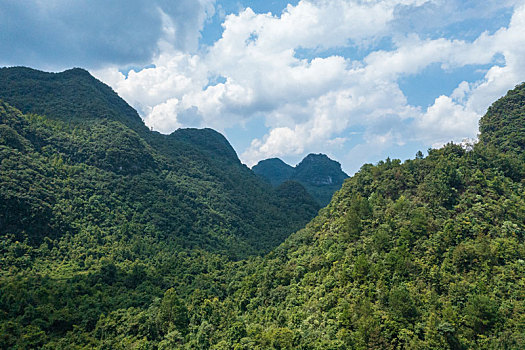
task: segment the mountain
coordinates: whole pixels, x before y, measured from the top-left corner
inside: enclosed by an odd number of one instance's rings
[[[118,121],[138,132],[148,130],[136,111],[123,100],[108,86],[100,82],[83,69],[75,68],[59,73],[49,73],[25,67],[9,67],[0,69],[0,95],[2,100],[26,114],[36,114],[68,122],[80,122],[92,120],[109,120]]]
[[[66,165],[86,165],[105,171],[111,176],[125,176],[127,182],[151,175],[158,181],[157,194],[140,197],[141,200],[148,198],[148,203],[157,207],[155,196],[162,193],[167,198],[185,203],[199,212],[192,213],[185,207],[188,217],[202,224],[199,214],[209,212],[205,231],[214,230],[215,224],[227,231],[228,240],[238,240],[243,249],[231,247],[224,242],[214,244],[241,255],[267,250],[284,239],[289,233],[298,228],[314,215],[317,209],[310,199],[311,210],[308,216],[301,218],[292,213],[294,209],[290,207],[292,219],[300,219],[293,227],[277,227],[268,224],[268,219],[274,216],[275,211],[272,207],[280,208],[280,198],[241,163],[232,147],[222,135],[211,129],[180,129],[168,136],[147,130],[137,113],[110,88],[94,78],[86,71],[78,68],[59,73],[48,73],[21,67],[0,69],[0,98],[4,100],[4,125],[34,146],[29,150],[45,157],[62,159]],[[164,209],[173,213],[165,214],[166,227],[176,226],[170,229],[177,231],[188,225],[176,225],[177,220],[168,220],[181,205],[171,204]],[[7,105],[20,109],[24,115]],[[19,230],[27,230],[21,225]]]
[[[298,181],[285,181],[275,188],[264,183],[236,159],[220,134],[210,130],[190,130],[170,136],[136,130],[115,119],[88,117],[89,122],[25,114],[4,102],[0,103],[0,348],[221,349],[525,349],[525,160],[521,141],[525,122],[525,85],[520,85],[494,104],[480,122],[480,143],[465,147],[451,143],[410,160],[388,160],[362,166],[359,172],[346,180],[330,201],[308,224],[277,245],[292,226],[312,212],[312,198]]]
[[[349,176],[342,171],[340,164],[323,154],[308,154],[296,167],[292,167],[277,158],[266,159],[261,161],[252,168],[253,172],[270,182],[274,187],[288,180],[296,181],[302,184],[306,189],[317,201],[322,206],[326,206],[330,201],[334,192],[340,189],[344,181]]]
[[[182,129],[165,136],[147,129],[136,112],[107,86],[79,68],[59,73],[47,73],[25,68],[2,68],[0,72],[0,335],[0,348],[30,348],[34,347],[69,348],[59,342],[69,333],[94,331],[101,316],[117,310],[132,308],[146,309],[172,287],[182,296],[198,289],[218,288],[208,280],[208,271],[249,256],[263,254],[282,242],[288,235],[306,224],[320,208],[307,193],[271,187],[240,162],[234,150],[222,135],[211,129]]]
[[[277,186],[286,181],[291,179],[294,175],[295,169],[278,158],[272,158],[259,161],[258,164],[252,167],[252,171],[266,180],[270,182],[273,186]]]
[[[487,146],[492,146],[503,152],[512,152],[522,156],[525,148],[525,123],[523,123],[523,116],[525,113],[525,82],[511,91],[503,98],[495,102],[488,110],[486,114],[480,121],[480,141]]]
[[[494,104],[480,122],[480,142],[467,148],[450,143],[440,149],[429,150],[428,156],[405,161],[387,159],[375,165],[365,164],[360,171],[346,181],[327,207],[303,229],[294,234],[262,260],[253,261],[233,279],[235,284],[228,297],[215,308],[237,316],[238,323],[226,325],[210,322],[213,330],[209,336],[214,346],[267,349],[525,349],[525,165],[522,140],[525,135],[525,85],[521,84]],[[232,329],[240,330],[237,338],[232,337]]]

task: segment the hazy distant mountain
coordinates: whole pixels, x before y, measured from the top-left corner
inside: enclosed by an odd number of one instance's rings
[[[268,181],[273,185],[276,186],[287,180],[292,180],[301,183],[306,189],[318,202],[322,207],[328,204],[334,192],[341,188],[341,186],[348,175],[342,171],[340,163],[331,159],[327,156],[323,154],[308,154],[296,167],[292,167],[281,160],[277,158],[266,159],[261,161],[256,165],[252,169],[255,173]]]
[[[278,158],[271,158],[269,159],[263,160],[253,167],[252,171],[266,180],[270,182],[273,186],[277,186],[293,177],[295,170],[295,168],[287,164]]]

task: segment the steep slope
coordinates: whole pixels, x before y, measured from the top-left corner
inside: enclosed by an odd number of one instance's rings
[[[254,346],[279,348],[284,343],[290,348],[421,348],[436,349],[499,348],[520,349],[525,347],[525,262],[525,198],[524,193],[525,163],[513,160],[517,156],[494,151],[493,144],[501,151],[515,150],[521,158],[520,130],[525,123],[523,84],[493,105],[481,122],[481,143],[468,152],[456,145],[450,144],[439,150],[432,150],[425,159],[380,162],[377,166],[364,165],[358,173],[345,183],[327,208],[303,230],[295,234],[263,261],[253,265],[230,298],[245,305],[241,311],[246,330],[261,329],[246,335]]]
[[[285,181],[292,180],[301,183],[306,189],[318,202],[322,206],[326,206],[330,201],[334,192],[341,188],[341,186],[348,175],[342,171],[340,164],[323,154],[309,154],[294,168],[277,158],[262,160],[252,168],[255,173],[268,181],[273,185],[277,186]]]
[[[317,199],[321,206],[326,206],[330,201],[335,191],[339,190],[348,175],[342,171],[340,163],[332,160],[323,154],[308,154],[295,168],[294,176],[291,179],[299,182],[304,185],[307,190],[313,197]]]
[[[300,228],[317,213],[318,207],[311,197],[272,188],[241,163],[225,138],[214,130],[180,130],[170,135],[162,135],[148,130],[135,112],[108,87],[80,69],[52,75],[23,68],[14,68],[0,71],[0,100],[5,97],[25,110],[26,114],[5,102],[0,102],[0,348],[30,347],[70,348],[60,343],[71,332],[91,334],[102,315],[123,309],[146,310],[171,287],[182,297],[197,289],[219,288],[208,280],[208,272],[235,260],[264,253],[280,243],[292,232]]]
[[[107,86],[94,78],[86,71],[78,68],[59,73],[47,73],[21,67],[0,69],[0,97],[25,113],[45,114],[45,118],[23,116],[11,114],[16,131],[34,145],[35,151],[46,155],[60,157],[68,164],[84,164],[124,176],[145,175],[152,171],[155,178],[166,172],[171,181],[179,187],[173,188],[166,184],[159,185],[167,190],[166,195],[186,193],[183,197],[207,208],[215,219],[208,219],[208,232],[215,224],[210,223],[217,220],[222,227],[221,231],[227,237],[243,240],[249,244],[241,249],[226,247],[237,255],[252,254],[257,251],[268,249],[286,237],[294,228],[298,228],[314,215],[316,207],[312,206],[308,216],[301,218],[293,213],[294,208],[288,208],[291,218],[300,220],[292,227],[282,227],[272,222],[281,199],[241,163],[232,147],[222,135],[210,129],[183,129],[167,135],[151,132],[145,127],[137,113]],[[194,214],[189,211],[188,215],[198,221],[198,212]],[[155,200],[152,194],[150,201],[152,205]],[[289,216],[278,214],[279,219]],[[195,204],[187,204],[197,210]],[[173,205],[173,211],[177,211],[177,205]],[[175,225],[176,220],[169,225]]]
[[[10,67],[8,68],[0,68],[0,98],[10,105],[15,107],[26,114],[32,113],[68,122],[82,122],[97,119],[102,119],[118,121],[138,132],[143,132],[147,129],[136,111],[117,95],[111,88],[92,77],[86,70],[79,68],[70,69],[60,73],[49,73],[25,67]]]
[[[525,82],[511,91],[504,97],[494,103],[488,110],[486,114],[480,121],[480,141],[486,145],[493,146],[503,152],[514,152],[522,155],[525,148],[525,123],[522,121],[525,114]]]
[[[304,229],[293,235],[265,258],[251,262],[233,278],[228,298],[214,306],[214,317],[205,319],[210,330],[207,340],[211,347],[265,349],[525,349],[525,165],[517,143],[498,128],[513,132],[525,123],[525,115],[520,108],[525,102],[522,84],[495,104],[481,122],[481,142],[468,151],[457,145],[449,144],[439,150],[431,150],[426,158],[405,161],[389,160],[373,165],[367,164],[346,182],[327,207]],[[495,110],[506,111],[497,115],[498,127],[490,129],[490,135],[485,135],[487,123],[491,123]],[[215,321],[225,316],[235,320],[226,324]],[[198,330],[187,339],[198,339]],[[512,143],[512,153],[504,153]]]

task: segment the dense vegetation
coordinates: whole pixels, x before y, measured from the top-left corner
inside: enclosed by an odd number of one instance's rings
[[[140,133],[148,130],[135,110],[123,100],[108,86],[97,81],[85,70],[78,68],[67,70],[61,73],[48,73],[24,67],[0,68],[0,93],[1,99],[25,113],[39,114],[48,118],[62,120],[68,123],[73,122],[84,122],[103,119],[120,122]]]
[[[320,206],[326,206],[330,201],[334,193],[341,188],[344,181],[349,176],[342,171],[340,164],[323,154],[308,154],[297,166],[292,167],[281,160],[277,158],[266,159],[261,161],[252,168],[253,172],[273,185],[277,186],[286,181],[294,181],[302,184],[310,195],[316,199]]]
[[[510,167],[510,158],[479,145],[469,152],[451,143],[442,149],[431,151],[428,157],[404,162],[387,160],[375,166],[366,165],[344,185],[327,208],[303,230],[295,234],[266,258],[240,273],[234,288],[224,303],[237,303],[235,310],[246,326],[246,338],[239,340],[246,348],[357,349],[373,348],[378,349],[412,348],[417,349],[521,349],[525,347],[525,199],[522,180],[524,173],[523,162]],[[215,334],[217,341],[230,341],[226,332]]]
[[[271,158],[269,159],[261,160],[256,165],[251,168],[253,172],[272,184],[273,186],[277,186],[286,181],[290,180],[293,176],[295,169],[278,158]]]
[[[181,129],[168,136],[151,132],[142,124],[139,116],[109,88],[78,68],[58,74],[45,73],[22,68],[0,69],[0,97],[21,106],[26,114],[0,100],[0,348],[40,346],[45,343],[51,348],[64,347],[55,342],[69,332],[92,332],[101,316],[115,310],[134,308],[141,310],[149,307],[171,287],[183,296],[201,286],[206,289],[218,288],[205,276],[209,271],[229,262],[266,252],[280,243],[292,232],[303,226],[317,213],[318,205],[303,189],[292,190],[286,186],[274,189],[256,176],[239,161],[234,151],[223,136],[212,130]]]
[[[0,348],[211,349],[525,349],[525,158],[523,145],[525,118],[525,85],[521,85],[493,105],[480,124],[480,143],[467,147],[451,144],[404,162],[392,159],[363,166],[305,228],[295,233],[267,255],[235,260],[276,243],[257,246],[251,232],[264,242],[277,242],[284,233],[275,234],[279,224],[290,227],[311,210],[311,198],[297,182],[285,182],[275,191],[256,182],[256,177],[231,157],[223,139],[212,131],[186,130],[162,140],[162,135],[143,136],[116,120],[97,120],[86,125],[71,125],[61,120],[23,114],[2,102],[0,109],[1,206],[0,285]],[[125,162],[136,157],[140,162]]]
[[[525,160],[523,139],[525,135],[525,85],[521,85],[493,105],[480,122],[481,142],[466,148],[451,143],[438,150],[431,150],[425,159],[420,151],[414,159],[403,162],[389,159],[376,165],[367,164],[343,185],[330,204],[304,229],[293,235],[266,257],[239,271],[227,297],[217,310],[233,305],[233,312],[242,320],[243,338],[231,340],[230,329],[217,324],[211,338],[219,348],[330,349],[525,349]]]
[[[490,107],[480,123],[480,139],[486,145],[493,146],[503,152],[512,152],[523,158],[523,151],[525,148],[525,125],[523,117],[525,114],[525,83],[523,83],[515,89],[509,91],[506,97],[497,101]]]

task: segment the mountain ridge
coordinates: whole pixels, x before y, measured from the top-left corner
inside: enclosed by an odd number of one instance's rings
[[[314,215],[318,207],[302,185],[288,180],[274,189],[234,158],[222,135],[206,130],[207,140],[196,137],[201,131],[190,130],[171,136],[133,130],[119,121],[105,119],[73,124],[60,119],[24,113],[0,101],[0,348],[59,348],[244,349],[525,349],[525,262],[525,161],[520,142],[525,136],[525,85],[521,84],[497,101],[480,122],[480,142],[468,149],[452,143],[409,160],[388,159],[361,167],[307,225],[288,235],[294,226]]]
[[[94,121],[119,122],[127,126],[148,142],[170,153],[169,148],[180,148],[184,142],[192,147],[196,146],[208,154],[213,154],[223,160],[230,162],[238,162],[237,155],[229,143],[225,142],[224,136],[210,129],[187,129],[179,129],[168,135],[152,132],[147,128],[137,112],[114,92],[111,88],[92,76],[89,72],[81,68],[74,68],[58,73],[45,72],[25,67],[0,68],[0,97],[6,102],[19,109],[25,114],[32,113],[60,120],[67,123],[80,124]],[[207,139],[209,144],[207,148],[202,139]],[[214,142],[210,143],[213,138]]]
[[[31,113],[42,115],[67,121],[81,122],[87,119],[106,119],[119,121],[138,132],[145,132],[146,128],[137,112],[116,94],[112,89],[95,78],[87,71],[81,68],[74,68],[58,73],[51,73],[25,67],[9,67],[0,69],[0,90],[2,99],[26,114]]]
[[[206,207],[212,207],[211,212],[235,214],[238,228],[252,220],[249,215],[260,220],[251,228],[245,227],[236,239],[251,241],[252,248],[235,249],[227,248],[236,254],[252,249],[250,253],[270,248],[273,238],[257,236],[264,231],[280,240],[294,230],[281,228],[271,229],[260,214],[273,206],[280,207],[285,201],[292,218],[290,224],[297,219],[304,224],[317,212],[317,206],[306,196],[301,197],[309,211],[303,209],[296,215],[288,200],[277,194],[240,162],[235,151],[223,135],[211,129],[179,129],[169,135],[163,135],[149,130],[135,111],[110,88],[93,77],[86,71],[78,68],[59,73],[49,73],[21,67],[0,69],[0,99],[16,103],[24,109],[20,112],[3,103],[2,134],[6,146],[16,143],[19,148],[24,147],[49,159],[59,158],[64,163],[72,166],[85,165],[107,172],[109,176],[129,176],[133,177],[158,176],[164,172],[172,178],[182,177],[175,183],[160,178],[154,181],[164,182],[169,193],[180,192],[181,188],[186,188],[185,202],[196,200]],[[260,198],[252,202],[238,195],[242,193],[251,193]],[[217,191],[204,190],[210,184],[216,182]],[[222,196],[229,198],[226,205],[221,202]],[[268,215],[275,216],[277,212],[273,210],[267,211]],[[93,97],[82,103],[89,92]],[[171,228],[176,222],[166,225]],[[236,203],[243,203],[236,209]],[[39,116],[40,111],[47,116]]]
[[[285,181],[296,181],[303,185],[306,189],[318,202],[322,206],[326,206],[332,197],[333,193],[339,189],[348,175],[342,171],[340,163],[331,159],[327,156],[323,154],[316,154],[310,153],[303,160],[294,167],[287,164],[278,158],[272,158],[260,161],[258,164],[252,167],[252,171],[266,180],[274,186],[277,186]]]

